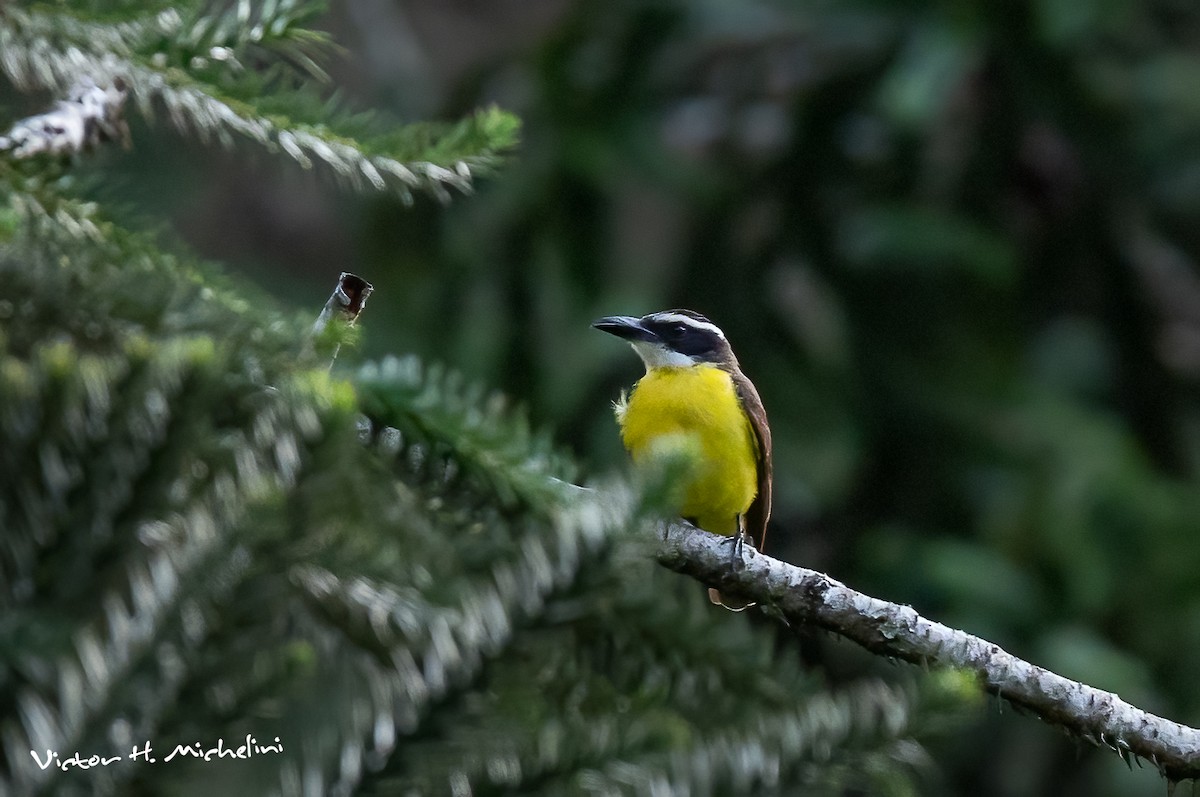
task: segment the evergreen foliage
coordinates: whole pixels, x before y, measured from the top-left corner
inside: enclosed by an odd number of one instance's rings
[[[576,467],[516,411],[448,372],[407,357],[330,373],[306,340],[313,312],[290,311],[157,236],[121,228],[76,195],[69,160],[44,155],[0,164],[0,529],[0,790],[16,794],[411,793],[789,793],[802,783],[813,793],[911,794],[928,774],[919,740],[971,702],[972,690],[950,678],[894,687],[870,680],[830,693],[768,629],[708,607],[700,587],[654,566],[636,531],[649,526],[628,486],[575,487]],[[370,138],[345,135],[365,123],[299,97],[319,74],[325,39],[305,28],[311,4],[279,2],[99,9],[88,3],[0,7],[0,69],[18,89],[63,93],[83,79],[125,82],[134,108],[151,120],[166,119],[184,136],[284,154],[304,167],[320,160],[352,187],[399,193],[460,187],[514,141],[513,118],[491,110],[447,126],[418,125]],[[247,737],[284,748],[240,761],[164,760],[175,746]],[[113,756],[122,760],[88,770],[35,765],[29,752]],[[149,740],[157,763],[129,760]]]

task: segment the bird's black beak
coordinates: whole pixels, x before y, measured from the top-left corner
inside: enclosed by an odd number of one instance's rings
[[[639,318],[624,316],[611,316],[596,320],[591,324],[595,328],[629,341],[652,341],[656,340],[655,334],[644,327]]]

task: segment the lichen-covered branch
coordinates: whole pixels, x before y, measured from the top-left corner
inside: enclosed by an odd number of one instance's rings
[[[51,110],[19,121],[6,133],[0,136],[0,152],[10,151],[14,158],[28,157],[41,153],[60,155],[76,155],[109,141],[117,140],[129,146],[129,130],[122,114],[127,94],[124,82],[118,77],[101,86],[85,76],[78,82],[65,99],[57,102]]]
[[[850,639],[874,653],[921,664],[957,667],[976,673],[988,690],[1073,736],[1116,751],[1128,763],[1133,756],[1147,760],[1172,781],[1200,777],[1200,731],[1140,710],[1112,693],[1064,677],[1012,655],[991,642],[922,617],[912,607],[888,602],[860,593],[823,574],[761,555],[747,547],[740,562],[732,559],[729,538],[718,537],[680,522],[668,525],[658,559],[663,565],[726,592],[741,595],[779,613],[789,624],[814,625]]]

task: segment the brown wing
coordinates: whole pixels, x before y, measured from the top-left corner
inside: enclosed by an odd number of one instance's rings
[[[772,499],[772,446],[771,435],[764,408],[759,395],[753,384],[737,367],[731,373],[739,398],[751,424],[757,447],[757,496],[745,514],[745,529],[758,551],[763,552],[768,522],[771,513]]]

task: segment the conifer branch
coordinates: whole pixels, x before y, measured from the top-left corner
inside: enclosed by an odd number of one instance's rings
[[[595,493],[566,483],[574,471],[570,461],[556,453],[549,437],[532,431],[524,414],[512,412],[503,394],[487,394],[480,385],[465,384],[460,374],[435,365],[424,366],[416,357],[390,358],[363,366],[353,381],[361,408],[375,428],[398,427],[405,433],[433,446],[436,452],[452,457],[464,469],[489,487],[503,505],[522,503],[535,507],[560,499],[565,492],[587,497]]]
[[[1135,758],[1150,761],[1170,781],[1200,777],[1200,731],[1143,711],[1112,693],[1061,676],[1012,655],[993,643],[922,617],[912,607],[891,603],[860,593],[821,573],[776,560],[747,548],[740,564],[731,560],[730,539],[717,536],[680,522],[668,524],[658,559],[662,565],[726,592],[749,598],[776,612],[791,625],[814,625],[852,640],[873,653],[924,665],[943,665],[976,673],[988,691],[1075,737],[1113,750],[1128,764]]]
[[[517,140],[517,119],[496,108],[484,109],[452,125],[409,125],[380,136],[362,128],[361,120],[330,120],[331,109],[322,105],[315,115],[302,105],[315,97],[297,94],[289,97],[288,113],[279,113],[277,102],[269,113],[260,108],[262,93],[283,96],[280,90],[265,91],[261,77],[246,72],[242,93],[232,93],[192,73],[191,67],[172,66],[162,51],[147,56],[134,48],[138,27],[107,30],[101,24],[76,21],[63,34],[70,43],[62,47],[44,33],[50,23],[36,13],[0,8],[0,69],[20,90],[51,90],[65,94],[78,85],[123,86],[140,114],[151,120],[163,114],[178,132],[232,148],[236,142],[253,144],[270,153],[285,155],[304,168],[321,167],[351,190],[390,192],[411,203],[414,191],[427,191],[441,201],[449,201],[451,188],[469,194],[477,174],[487,172]],[[96,38],[109,48],[73,42],[70,33],[97,26]],[[180,24],[174,17],[161,15],[144,30],[165,32]],[[236,59],[236,51],[220,45],[198,62],[209,63],[213,58]],[[309,73],[318,67],[304,48],[289,54]],[[294,31],[289,38],[300,40]]]

